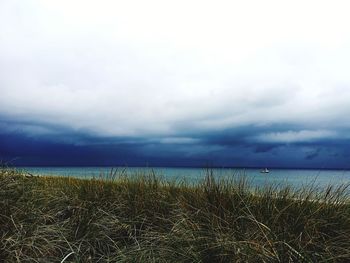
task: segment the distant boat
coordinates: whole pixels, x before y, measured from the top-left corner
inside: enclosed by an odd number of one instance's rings
[[[264,173],[269,173],[269,170],[266,168],[263,169],[259,172]]]

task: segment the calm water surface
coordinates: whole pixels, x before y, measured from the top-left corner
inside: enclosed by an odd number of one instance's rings
[[[272,183],[276,185],[288,185],[296,187],[311,185],[323,187],[330,184],[335,185],[344,183],[350,184],[350,170],[321,170],[287,169],[270,169],[270,173],[265,174],[260,172],[260,169],[250,169],[214,168],[213,172],[217,178],[235,178],[244,176],[252,185],[261,186]],[[136,167],[127,168],[121,167],[115,167],[117,174],[132,176],[136,174],[149,174],[153,172],[157,175],[169,180],[185,180],[194,184],[204,178],[207,172],[202,168],[158,168]],[[23,169],[31,173],[40,175],[67,176],[85,178],[89,178],[103,176],[107,177],[110,174],[112,167],[24,167]]]

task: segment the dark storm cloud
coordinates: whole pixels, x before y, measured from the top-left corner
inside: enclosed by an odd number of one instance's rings
[[[256,135],[272,131],[276,131],[277,127],[248,127],[242,128],[237,131],[233,129],[222,131],[195,135],[191,133],[181,135],[186,137],[159,138],[145,137],[105,137],[83,131],[74,131],[67,128],[43,126],[39,133],[28,132],[28,125],[32,127],[41,126],[37,124],[30,124],[26,122],[21,130],[21,124],[17,121],[15,130],[0,131],[0,159],[19,165],[93,165],[152,166],[205,166],[209,164],[213,166],[248,167],[299,167],[344,168],[349,167],[349,156],[346,156],[350,143],[345,140],[300,142],[290,143],[255,141]]]
[[[314,0],[308,2],[297,0],[292,3],[278,3],[274,0],[222,1],[214,4],[197,0],[177,1],[89,1],[20,1],[2,0],[0,7],[0,157],[7,160],[15,158],[19,164],[91,165],[95,164],[164,165],[201,165],[207,162],[220,166],[266,166],[345,167],[349,164],[350,96],[350,33],[348,9],[342,2],[325,3]]]
[[[317,150],[312,151],[306,155],[305,159],[310,160],[311,160],[319,156],[320,152],[320,149],[315,149]]]

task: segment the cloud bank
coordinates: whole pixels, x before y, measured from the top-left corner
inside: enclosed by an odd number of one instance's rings
[[[0,2],[0,128],[3,135],[15,134],[27,139],[67,145],[116,145],[105,150],[111,155],[122,144],[141,160],[158,158],[156,152],[171,159],[183,160],[179,156],[201,160],[212,158],[226,164],[234,158],[242,163],[267,162],[274,151],[288,159],[301,153],[301,160],[318,160],[320,165],[322,156],[346,156],[347,134],[349,127],[350,76],[347,70],[350,66],[350,21],[347,1],[294,1],[289,3],[269,0],[264,2],[251,0],[242,2],[222,1],[213,2],[199,1],[98,1],[13,1],[5,0]]]

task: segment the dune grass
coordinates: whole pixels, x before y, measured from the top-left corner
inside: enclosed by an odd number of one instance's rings
[[[3,168],[0,172],[0,259],[5,262],[350,262],[350,208],[346,185],[319,191],[312,187],[296,190],[288,187],[280,188],[274,186],[252,189],[244,178],[228,180],[217,180],[210,170],[201,183],[194,185],[182,182],[166,182],[152,173],[135,176],[127,176],[123,173],[112,172],[107,178],[83,179],[63,177],[27,177],[19,170]]]

